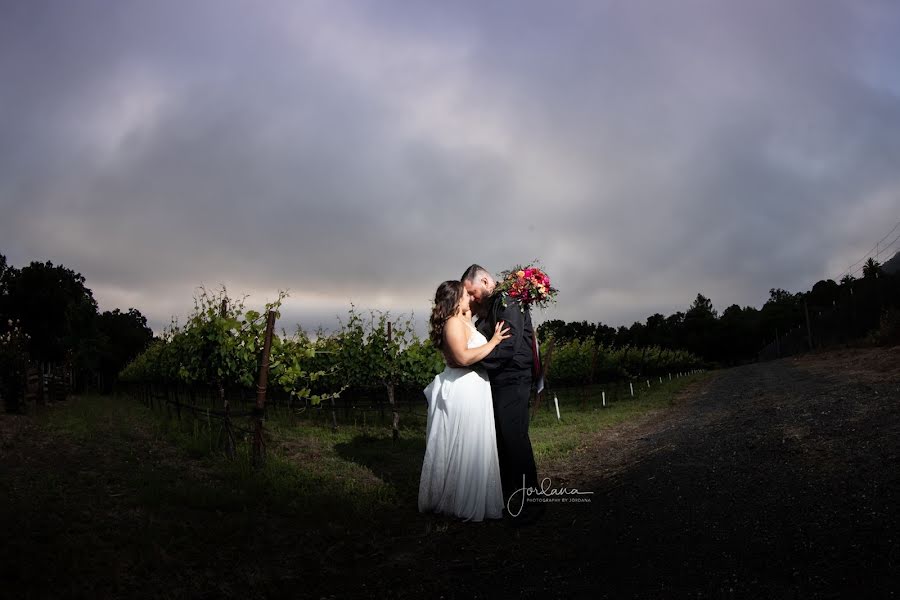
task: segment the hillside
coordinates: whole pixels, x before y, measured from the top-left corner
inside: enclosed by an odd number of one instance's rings
[[[883,270],[888,273],[896,273],[900,272],[900,251],[898,251],[893,257],[885,262],[882,266]]]

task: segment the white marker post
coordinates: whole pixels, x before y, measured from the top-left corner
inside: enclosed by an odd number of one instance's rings
[[[558,422],[560,421],[560,413],[559,408],[557,395],[555,393],[554,396],[554,400],[556,411]]]
[[[663,382],[663,380],[661,376],[659,376],[659,383],[662,384]]]
[[[650,388],[650,381],[649,379],[646,381],[648,389]]]
[[[602,391],[602,405],[605,409],[606,405],[606,400],[605,391]]]
[[[631,397],[634,397],[634,393],[633,384],[632,382],[629,383],[630,389],[630,393]]]
[[[670,382],[672,379],[672,375],[670,372],[668,375]]]

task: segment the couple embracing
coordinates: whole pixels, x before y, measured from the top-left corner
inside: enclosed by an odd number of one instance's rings
[[[471,265],[459,281],[445,281],[438,287],[430,320],[430,338],[446,359],[446,367],[424,390],[428,406],[425,455],[421,474],[418,501],[418,511],[440,513],[472,521],[507,518],[512,525],[524,525],[535,521],[543,511],[543,505],[525,503],[527,488],[538,489],[536,467],[529,435],[529,400],[533,383],[540,370],[535,336],[528,307],[511,295],[495,293],[497,285],[492,275],[479,265]]]

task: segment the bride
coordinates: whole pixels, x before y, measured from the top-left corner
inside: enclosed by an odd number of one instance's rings
[[[428,406],[426,448],[419,486],[418,507],[420,512],[434,512],[460,517],[466,521],[481,521],[486,518],[501,519],[504,501],[501,486],[490,383],[484,370],[476,364],[487,355],[502,341],[510,337],[509,329],[498,323],[490,342],[473,326],[468,294],[460,281],[449,280],[441,283],[436,292],[430,324],[430,336],[434,344],[444,355],[447,366],[424,390]]]

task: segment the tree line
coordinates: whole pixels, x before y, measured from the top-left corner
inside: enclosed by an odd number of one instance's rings
[[[244,311],[242,302],[230,302],[224,292],[217,296],[202,292],[185,327],[173,326],[155,339],[145,317],[136,309],[100,311],[83,275],[61,265],[35,261],[20,269],[8,264],[5,256],[0,254],[0,396],[11,399],[21,395],[25,371],[31,365],[67,364],[77,392],[95,386],[108,392],[120,374],[133,381],[164,381],[211,385],[225,382],[244,387],[252,385],[263,312]],[[807,327],[814,345],[849,341],[871,334],[877,341],[900,342],[900,278],[871,259],[864,267],[862,277],[818,281],[809,292],[794,293],[774,288],[762,308],[731,306],[719,314],[709,298],[700,293],[686,310],[667,316],[658,313],[631,325],[615,328],[601,323],[548,321],[537,329],[543,353],[553,339],[557,366],[547,374],[561,381],[640,375],[690,369],[702,364],[735,364],[756,359],[761,348],[788,332]],[[346,390],[355,395],[376,394],[385,388],[418,391],[444,366],[439,351],[416,336],[410,319],[392,322],[386,313],[361,314],[352,307],[337,333],[309,335],[300,328],[293,336],[282,335],[276,342],[275,381],[284,391],[310,396],[314,401]],[[268,308],[279,308],[282,297]]]
[[[82,390],[89,386],[109,389],[121,369],[148,346],[153,336],[146,319],[137,309],[99,311],[98,306],[82,275],[62,265],[35,261],[21,268],[9,264],[5,255],[0,254],[0,395],[9,400],[21,396],[25,372],[29,366],[65,365],[72,377],[75,389]]]
[[[541,342],[551,338],[560,343],[590,340],[596,345],[609,348],[642,347],[656,347],[672,350],[685,350],[710,363],[730,365],[756,360],[761,349],[778,338],[798,328],[811,339],[813,347],[853,341],[871,335],[874,341],[900,343],[898,325],[900,310],[900,274],[887,272],[872,258],[864,265],[861,279],[846,275],[838,283],[830,279],[818,281],[809,291],[792,293],[780,288],[771,288],[769,298],[760,309],[732,304],[719,315],[709,298],[699,293],[687,309],[667,316],[657,313],[629,326],[612,327],[599,322],[550,320],[540,324],[537,333]]]

